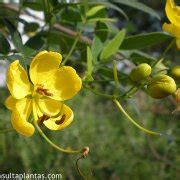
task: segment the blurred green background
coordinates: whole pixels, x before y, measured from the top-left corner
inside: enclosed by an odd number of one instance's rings
[[[148,128],[156,127],[156,131],[165,133],[163,137],[148,136],[135,127],[124,118],[118,111],[113,103],[89,93],[83,91],[69,102],[70,107],[74,110],[75,118],[73,123],[67,128],[59,132],[51,132],[44,128],[45,133],[57,144],[65,148],[70,147],[74,149],[80,149],[85,146],[90,146],[90,153],[88,157],[80,162],[80,167],[84,173],[88,176],[92,173],[92,179],[150,179],[179,179],[179,165],[180,161],[179,152],[178,116],[172,116],[171,112],[173,109],[172,104],[166,100],[160,101],[154,101],[143,94],[137,94],[135,99],[125,102],[124,105],[131,114]],[[31,173],[62,173],[64,179],[79,179],[75,166],[77,155],[68,155],[60,153],[50,146],[39,136],[38,131],[32,138],[26,138],[14,132],[5,133],[0,135],[0,173],[6,173],[11,172],[20,173],[24,172]],[[1,129],[10,127],[10,114],[3,105],[3,100],[7,95],[7,91],[1,89],[1,106],[0,115],[1,123],[0,125]]]
[[[86,146],[90,146],[90,153],[88,157],[80,162],[80,167],[84,174],[94,179],[127,180],[165,180],[176,180],[180,179],[180,159],[179,134],[180,130],[179,115],[177,114],[172,115],[172,111],[176,108],[171,99],[155,100],[152,99],[142,92],[138,92],[133,98],[121,101],[123,105],[126,109],[137,121],[150,129],[163,133],[163,137],[150,136],[146,135],[134,126],[120,113],[115,105],[111,101],[95,95],[83,89],[76,97],[67,102],[74,111],[75,117],[73,123],[67,128],[58,132],[52,132],[43,127],[44,131],[52,141],[64,148],[70,147],[73,149],[80,149]],[[61,173],[64,179],[81,179],[75,166],[77,155],[67,155],[58,152],[43,140],[37,132],[30,138],[26,138],[15,132],[0,133],[0,174],[12,172],[15,173]],[[122,8],[129,15],[130,21],[126,22],[120,15],[113,11],[108,12],[110,17],[119,17],[117,25],[119,28],[126,27],[129,34],[135,34],[143,32],[161,31],[161,26],[163,21],[165,21],[164,8],[165,1],[157,1],[142,1],[158,12],[162,18],[162,23],[156,20],[152,17],[142,12],[123,5]],[[10,120],[10,112],[4,107],[4,100],[8,95],[8,91],[3,86],[0,90],[0,129],[7,129],[11,127]],[[180,55],[177,51],[172,50],[168,55],[176,64]],[[157,50],[161,52],[167,43],[163,43],[147,50],[151,53]],[[105,88],[109,93],[108,86],[102,85],[101,89]]]

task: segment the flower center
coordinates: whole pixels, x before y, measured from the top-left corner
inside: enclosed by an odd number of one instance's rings
[[[44,86],[40,84],[38,84],[36,90],[37,93],[44,96],[53,96],[53,94],[49,92],[49,90],[44,88]]]

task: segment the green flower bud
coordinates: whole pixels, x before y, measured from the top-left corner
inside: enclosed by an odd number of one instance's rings
[[[162,75],[157,75],[152,78],[147,87],[147,91],[148,93],[152,98],[159,99],[166,97],[172,94],[176,91],[176,84],[174,80],[174,79],[169,76],[161,74]]]
[[[175,66],[171,69],[170,74],[171,78],[172,77],[176,80],[180,80],[180,66]]]
[[[136,68],[131,71],[130,76],[131,80],[137,82],[141,81],[148,77],[151,73],[151,66],[150,66],[147,64],[145,63],[141,63],[143,64],[138,65]]]

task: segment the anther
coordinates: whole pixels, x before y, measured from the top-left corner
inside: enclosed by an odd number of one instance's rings
[[[42,123],[50,118],[49,116],[44,114],[43,116],[39,117],[38,122],[38,124],[41,124],[39,125],[44,124]]]
[[[66,115],[64,114],[63,114],[60,120],[56,120],[55,123],[58,125],[62,124],[65,120],[66,119]]]
[[[40,87],[37,87],[36,92],[40,94],[40,95],[47,96],[52,96],[53,94],[49,92],[48,93],[48,89],[44,89],[42,86],[38,86]]]

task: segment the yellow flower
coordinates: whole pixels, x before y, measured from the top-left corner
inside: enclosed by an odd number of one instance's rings
[[[175,5],[174,0],[167,0],[166,2],[166,6],[165,8],[166,14],[168,18],[171,23],[171,24],[164,23],[163,26],[163,30],[171,34],[175,37],[176,37],[176,43],[178,48],[180,49],[180,7]]]
[[[52,130],[59,130],[64,128],[72,122],[73,118],[73,112],[68,106],[64,105],[63,101],[72,98],[81,88],[82,83],[80,78],[72,67],[68,66],[59,67],[62,60],[62,55],[56,52],[52,52],[42,51],[34,57],[30,65],[29,77],[25,70],[20,64],[18,60],[16,60],[10,64],[7,73],[7,86],[11,94],[6,100],[5,104],[8,109],[12,110],[11,122],[14,129],[25,136],[29,136],[33,135],[34,131],[34,126],[28,121],[31,114],[33,113],[34,118],[38,123],[42,123],[48,128]]]

